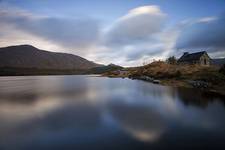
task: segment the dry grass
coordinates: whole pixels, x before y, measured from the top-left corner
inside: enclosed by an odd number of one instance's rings
[[[211,73],[218,72],[218,68],[210,66],[206,67],[208,66],[192,65],[174,65],[168,64],[162,61],[157,61],[150,64],[143,66],[131,71],[131,74],[135,76],[144,75],[159,79],[166,79],[177,78],[181,78],[183,79],[197,76]]]

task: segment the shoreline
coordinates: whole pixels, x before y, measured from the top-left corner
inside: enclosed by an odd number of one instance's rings
[[[196,89],[201,91],[207,94],[212,95],[216,97],[222,97],[225,101],[225,90],[224,92],[221,88],[221,90],[217,90],[213,88],[199,88],[192,86],[189,82],[188,84],[188,80],[181,80],[167,79],[158,80],[160,81],[159,83],[155,83],[151,81],[144,80],[139,78],[133,78],[126,76],[105,75],[101,75],[101,77],[116,78],[124,78],[122,79],[127,78],[133,80],[140,80],[146,82],[152,83],[153,84],[157,84],[163,86],[167,86],[177,88],[183,88]]]
[[[132,68],[126,68],[122,70],[111,72],[104,73],[103,76],[114,77],[119,77],[124,78],[126,77],[134,79],[143,80],[149,82],[156,83],[162,85],[175,87],[179,87],[192,88],[206,92],[213,93],[217,93],[217,95],[223,95],[225,98],[225,74],[221,72],[221,68],[220,68],[216,66],[203,66],[195,64],[170,64],[166,62],[160,61],[155,61],[151,63],[143,66]]]
[[[221,97],[223,97],[225,100],[225,91],[221,90],[217,90],[213,88],[198,88],[194,87],[189,83],[187,81],[171,80],[163,80],[161,84],[159,85],[174,87],[183,88],[187,88],[199,90],[203,92],[207,93],[211,95],[215,95]]]

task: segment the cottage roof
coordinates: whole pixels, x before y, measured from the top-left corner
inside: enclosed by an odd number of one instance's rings
[[[181,57],[178,61],[180,62],[185,61],[192,61],[199,60],[202,55],[207,54],[207,52],[206,51],[202,51],[200,52],[192,53],[188,54],[190,53],[186,53],[183,55]]]

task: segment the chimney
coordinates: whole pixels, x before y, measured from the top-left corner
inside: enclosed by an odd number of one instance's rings
[[[184,52],[183,56],[184,55],[185,56],[189,54],[188,52]]]

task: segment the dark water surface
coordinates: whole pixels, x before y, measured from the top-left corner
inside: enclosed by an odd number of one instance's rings
[[[156,85],[141,81],[125,79],[113,79],[100,77],[86,76],[31,76],[27,77],[0,77],[0,150],[50,150],[54,149],[67,150],[132,150],[177,149],[181,150],[186,149],[225,149],[225,101],[221,98],[208,96],[198,91],[191,89],[180,89]]]

